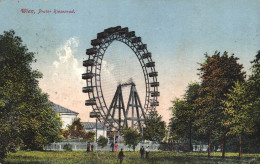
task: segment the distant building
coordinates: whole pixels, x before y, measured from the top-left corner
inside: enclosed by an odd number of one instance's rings
[[[76,116],[80,113],[75,112],[61,106],[54,103],[53,104],[52,108],[54,109],[56,114],[59,114],[62,122],[62,128],[65,129],[67,128],[67,125],[71,125],[73,120],[74,119],[78,117]]]
[[[104,123],[102,123],[98,122],[97,125],[97,138],[101,135],[107,137],[107,129],[105,125],[104,127]],[[96,122],[82,122],[83,126],[84,124],[84,128],[87,132],[88,131],[96,132]]]
[[[73,120],[76,118],[79,113],[73,111],[63,107],[54,103],[53,104],[52,108],[54,109],[56,114],[59,114],[60,117],[62,122],[62,127],[63,129],[67,129],[67,126],[72,124]],[[97,137],[99,137],[101,135],[107,137],[107,129],[104,125],[103,123],[98,122],[97,125]],[[83,126],[84,124],[84,129],[87,131],[91,131],[96,133],[96,122],[82,122]]]

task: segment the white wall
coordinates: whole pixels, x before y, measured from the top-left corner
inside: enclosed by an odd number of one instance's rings
[[[107,137],[107,136],[106,132],[107,134],[106,129],[106,127],[103,131],[103,129],[98,129],[97,132],[97,137],[98,139],[100,135],[105,136],[103,137]],[[95,133],[96,133],[96,129],[92,129],[90,130],[85,130],[87,131],[91,131]]]
[[[62,127],[63,129],[67,129],[67,125],[71,125],[73,120],[73,119],[77,118],[77,115],[73,114],[67,114],[69,113],[63,114],[65,113],[60,113],[60,117],[62,122]]]

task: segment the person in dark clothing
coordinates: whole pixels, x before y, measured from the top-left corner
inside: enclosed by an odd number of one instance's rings
[[[124,154],[123,155],[123,150],[122,148],[118,155],[118,159],[120,160],[120,164],[123,162]]]
[[[141,159],[142,158],[143,160],[144,156],[145,150],[143,146],[140,148]]]
[[[90,152],[90,146],[91,148],[90,142],[88,142],[87,147],[87,152]]]
[[[112,141],[111,147],[113,153],[114,151],[114,143]]]
[[[146,159],[149,159],[149,154],[150,150],[148,145],[146,148]]]
[[[92,143],[91,148],[92,153],[94,149],[94,145]]]

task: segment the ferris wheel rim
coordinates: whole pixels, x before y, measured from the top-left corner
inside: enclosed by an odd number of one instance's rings
[[[151,82],[155,83],[159,83],[157,80],[158,72],[156,76],[150,76],[150,73],[156,73],[154,62],[152,59],[151,55],[144,59],[142,55],[150,53],[147,49],[146,44],[142,43],[141,38],[138,42],[134,43],[132,38],[137,38],[137,36],[129,37],[127,36],[130,32],[123,34],[118,33],[120,32],[114,32],[106,37],[98,40],[102,42],[98,45],[93,45],[92,49],[93,48],[98,49],[94,57],[93,57],[95,65],[87,68],[87,72],[94,73],[94,77],[90,80],[86,82],[88,87],[95,87],[95,92],[88,92],[89,99],[93,99],[98,100],[96,104],[92,106],[93,111],[101,112],[101,117],[104,121],[106,115],[108,111],[108,107],[103,93],[101,81],[102,62],[106,51],[112,42],[117,41],[121,42],[127,45],[135,54],[138,59],[140,64],[142,68],[143,74],[145,80],[146,92],[145,98],[145,102],[143,106],[147,115],[152,111],[156,111],[156,105],[151,107],[151,100],[158,103],[158,96],[151,96],[151,92],[158,92],[158,86],[151,87]],[[150,67],[147,63],[153,63]],[[140,51],[139,47],[144,47]],[[92,58],[90,55],[88,59]],[[149,67],[150,71],[147,71]],[[136,32],[131,32],[134,33]]]

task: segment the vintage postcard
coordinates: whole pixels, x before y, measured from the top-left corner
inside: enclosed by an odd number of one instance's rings
[[[259,136],[260,132],[259,84],[260,30],[260,0],[254,0],[181,0],[124,0],[11,0],[0,0],[0,146],[0,162],[5,163],[171,163],[260,162]]]

